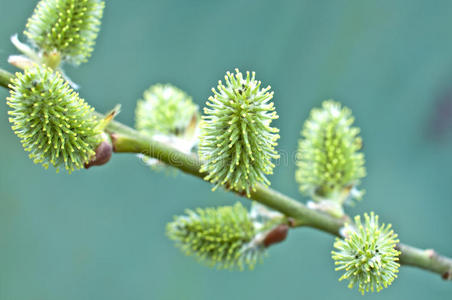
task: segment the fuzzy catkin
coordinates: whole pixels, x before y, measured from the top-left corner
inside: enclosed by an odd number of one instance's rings
[[[385,287],[389,286],[397,276],[399,265],[398,263],[400,252],[395,249],[396,245],[399,241],[396,235],[391,228],[391,225],[379,224],[379,217],[372,212],[370,215],[364,213],[364,224],[361,220],[360,216],[355,216],[355,225],[346,225],[344,231],[346,235],[344,239],[337,238],[334,244],[336,251],[332,251],[332,257],[337,266],[335,271],[346,271],[339,279],[339,281],[346,279],[350,281],[348,287],[353,288],[356,284],[361,293],[379,291]]]
[[[70,172],[83,167],[95,154],[95,149],[102,139],[101,135],[100,122],[93,113],[93,109],[71,89],[67,82],[63,80],[58,72],[54,72],[49,68],[37,65],[21,73],[17,73],[10,86],[10,95],[7,99],[7,103],[11,109],[8,113],[10,116],[9,120],[15,133],[19,137],[24,148],[35,163],[41,163],[46,169],[51,165],[58,169],[62,166]]]
[[[271,184],[265,176],[272,173],[275,166],[271,160],[279,158],[275,147],[279,138],[278,129],[269,126],[273,119],[278,119],[274,105],[271,101],[274,92],[270,92],[270,86],[262,88],[261,83],[255,79],[255,73],[246,72],[246,78],[237,68],[235,74],[227,72],[225,79],[225,86],[220,80],[216,90],[212,89],[214,95],[209,97],[200,126],[199,156],[204,161],[200,171],[207,173],[205,179],[215,184],[215,188],[219,186],[245,193],[248,197],[259,181],[266,185]]]
[[[251,270],[264,253],[264,246],[259,244],[254,245],[252,241],[256,234],[256,230],[247,210],[239,202],[232,206],[228,206],[222,207],[191,210],[186,210],[186,215],[175,217],[173,222],[167,224],[167,234],[170,239],[174,240],[179,248],[188,255],[194,255],[209,265],[229,269],[243,269],[247,265]]]
[[[349,109],[334,101],[330,100],[322,102],[322,108],[316,108],[312,110],[309,118],[305,123],[302,132],[302,138],[299,143],[297,158],[297,163],[296,180],[300,186],[300,191],[307,196],[319,196],[323,198],[328,198],[335,193],[340,193],[344,190],[349,190],[358,184],[361,178],[365,176],[366,172],[364,166],[364,155],[359,151],[362,146],[362,140],[358,135],[360,130],[356,127],[352,127],[354,120]]]
[[[143,99],[138,100],[135,115],[136,128],[141,132],[150,135],[158,134],[179,136],[183,134],[193,118],[197,116],[198,110],[197,106],[193,103],[191,97],[178,88],[170,84],[156,84],[149,87],[143,94]]]
[[[29,19],[24,33],[29,39],[33,45],[41,50],[44,55],[58,54],[62,60],[77,65],[87,61],[91,54],[97,37],[105,4],[104,1],[94,0],[41,0],[35,9],[33,14]]]

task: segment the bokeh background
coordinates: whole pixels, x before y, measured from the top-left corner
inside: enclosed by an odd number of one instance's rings
[[[293,154],[296,148],[300,129],[310,110],[324,99],[335,98],[351,108],[362,131],[368,174],[362,185],[367,191],[363,201],[347,211],[353,215],[374,209],[385,221],[392,223],[402,241],[420,247],[432,247],[442,253],[452,256],[451,190],[452,174],[452,1],[360,1],[239,1],[109,0],[107,4],[101,32],[91,61],[77,68],[66,67],[67,73],[81,86],[80,93],[102,113],[121,103],[120,121],[133,126],[135,102],[150,84],[170,82],[187,91],[201,107],[216,83],[228,69],[255,70],[259,79],[273,87],[279,119],[275,123],[281,130],[280,149],[291,158],[281,162],[271,178],[273,187],[303,201],[294,179]],[[239,198],[221,191],[211,193],[209,184],[184,174],[168,175],[152,171],[132,155],[115,155],[107,166],[68,174],[45,170],[29,160],[10,128],[4,102],[0,116],[0,300],[33,299],[53,300],[110,299],[360,299],[361,295],[341,282],[330,257],[333,240],[329,235],[308,228],[291,231],[287,241],[270,249],[268,258],[253,271],[234,272],[211,269],[182,254],[165,236],[165,224],[186,208],[231,204]],[[371,299],[451,299],[452,284],[441,280],[438,275],[402,266],[399,279],[381,293],[365,296]],[[12,34],[21,32],[37,1],[0,0],[0,67],[15,70],[6,64],[7,55],[17,52],[8,40]],[[7,91],[0,88],[0,99],[6,99]]]

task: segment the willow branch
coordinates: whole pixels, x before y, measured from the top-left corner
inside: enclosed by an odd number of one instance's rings
[[[0,85],[6,88],[8,88],[8,86],[12,77],[14,75],[5,70],[1,69],[0,70]]]
[[[137,131],[116,121],[111,121],[106,130],[111,134],[115,152],[118,153],[130,153],[143,154],[157,159],[184,172],[203,179],[206,174],[200,172],[201,161],[196,156],[183,153],[165,144],[161,143],[141,134]],[[344,224],[344,220],[335,218],[307,207],[296,200],[268,187],[261,185],[257,185],[256,190],[250,194],[250,198],[282,213],[288,217],[295,219],[294,226],[305,226],[314,228],[339,237],[339,230]],[[419,249],[408,245],[400,244],[396,247],[401,251],[400,263],[404,265],[408,265],[440,274],[445,279],[452,280],[452,259],[447,257],[441,256],[431,249],[425,250]],[[0,69],[0,85],[7,88],[10,80],[14,75],[4,70]]]

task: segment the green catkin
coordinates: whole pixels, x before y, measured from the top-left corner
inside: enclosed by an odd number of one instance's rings
[[[94,110],[79,97],[62,78],[60,74],[46,67],[37,65],[22,73],[17,73],[10,86],[10,95],[7,99],[7,103],[11,109],[8,113],[10,116],[9,120],[15,133],[20,139],[25,150],[30,153],[30,157],[36,163],[41,163],[46,169],[51,165],[58,169],[61,165],[70,172],[83,167],[95,154],[95,148],[102,141],[100,121],[93,114]]]
[[[191,97],[178,88],[170,84],[155,84],[148,88],[143,95],[143,99],[138,100],[135,115],[136,128],[141,132],[150,135],[158,134],[179,136],[184,134],[185,131],[190,124],[193,118],[197,116],[198,108],[192,101]]]
[[[187,210],[185,216],[178,216],[173,219],[175,220],[167,225],[167,234],[170,239],[174,240],[179,248],[188,255],[195,255],[202,261],[211,266],[227,269],[243,269],[247,265],[251,270],[261,258],[265,252],[264,247],[260,244],[255,244],[252,242],[257,233],[252,220],[249,215],[247,210],[238,202],[233,206],[229,206],[214,208],[198,209],[195,211]]]
[[[91,55],[99,29],[105,3],[98,0],[41,0],[38,4],[33,14],[29,19],[24,33],[35,47],[39,48],[44,57],[49,57],[50,60],[60,59],[76,65],[86,62]]]
[[[340,278],[339,282],[345,279],[349,280],[348,288],[353,288],[356,284],[361,293],[379,291],[389,286],[397,276],[399,265],[398,263],[400,252],[395,249],[396,245],[399,241],[390,224],[386,225],[385,224],[379,225],[378,217],[373,212],[369,215],[364,213],[364,223],[361,222],[360,216],[355,216],[355,225],[351,225],[347,224],[344,229],[345,235],[344,239],[337,238],[334,246],[338,251],[332,251],[332,257],[335,262],[336,267],[336,271],[346,271]]]
[[[271,121],[278,118],[273,102],[269,102],[273,97],[273,92],[269,92],[270,86],[261,89],[261,82],[255,79],[255,73],[247,72],[245,78],[237,68],[235,74],[227,73],[225,77],[225,86],[220,80],[216,89],[212,89],[213,95],[208,100],[200,126],[199,156],[204,161],[200,171],[208,173],[205,179],[215,184],[214,190],[220,185],[241,192],[245,192],[249,197],[256,184],[260,182],[266,185],[270,184],[265,175],[272,174],[274,166],[272,159],[280,158],[275,149],[277,143],[279,130],[270,126]]]
[[[352,125],[354,120],[349,109],[345,107],[341,107],[340,103],[329,100],[323,102],[322,108],[312,110],[309,118],[305,123],[301,134],[302,138],[300,141],[297,156],[297,163],[296,180],[300,185],[300,192],[315,199],[319,197],[328,199],[334,195],[341,194],[345,191],[349,191],[354,187],[359,184],[360,179],[364,177],[366,173],[364,166],[364,155],[358,151],[362,148],[362,140],[358,135],[360,130]]]
[[[183,91],[176,87],[170,84],[156,84],[149,87],[143,94],[143,99],[138,100],[135,112],[135,127],[142,133],[151,137],[156,140],[169,145],[185,153],[190,154],[198,141],[198,131],[199,115],[198,106],[193,103],[192,98]],[[165,165],[157,160],[143,155],[139,155],[142,160],[156,170],[160,169]]]

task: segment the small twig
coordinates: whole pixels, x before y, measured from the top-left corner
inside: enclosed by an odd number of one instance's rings
[[[112,137],[114,151],[118,153],[137,153],[146,155],[157,159],[184,172],[203,179],[205,175],[199,171],[202,162],[194,155],[185,154],[165,144],[161,143],[141,134],[137,131],[116,121],[112,121],[107,125],[107,130]],[[307,207],[303,204],[275,190],[268,188],[263,185],[257,185],[256,190],[250,194],[250,198],[282,213],[287,217],[291,218],[290,227],[299,227],[301,226],[312,227],[339,237],[339,230],[343,226],[346,219],[342,218],[335,218]],[[442,256],[431,250],[422,250],[408,245],[398,244],[398,248],[402,253],[400,257],[400,264],[412,266],[440,274],[443,279],[452,280],[452,259],[447,257]],[[7,88],[13,75],[5,70],[0,69],[0,86]]]

